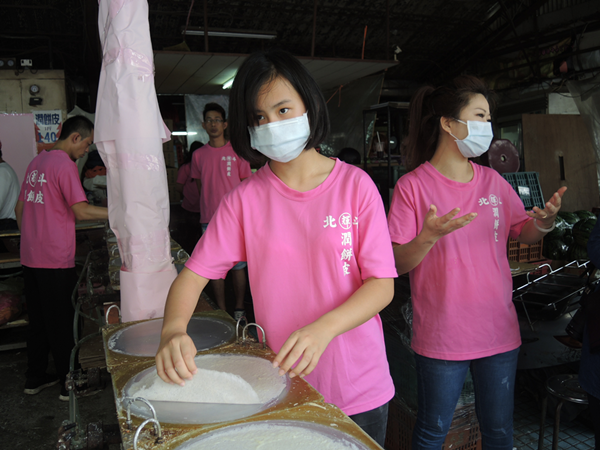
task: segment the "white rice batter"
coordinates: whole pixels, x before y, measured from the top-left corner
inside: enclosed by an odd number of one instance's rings
[[[266,403],[276,398],[282,393],[286,386],[286,377],[278,375],[278,369],[272,367],[272,363],[265,359],[257,357],[242,355],[202,355],[196,357],[195,361],[198,368],[214,370],[231,373],[239,376],[249,383],[258,395],[261,403]]]
[[[234,374],[212,370],[199,369],[191,380],[186,380],[184,387],[166,383],[157,376],[148,386],[142,385],[139,390],[132,391],[133,396],[146,398],[151,401],[193,402],[214,403],[249,404],[260,403],[259,397],[250,384],[239,376]]]
[[[213,432],[196,444],[189,444],[184,446],[185,450],[212,450],[216,449],[223,450],[305,450],[309,449],[330,450],[359,450],[359,447],[353,444],[322,433],[298,426],[262,424],[251,424],[230,429],[224,428]]]
[[[278,397],[286,387],[286,377],[278,376],[278,369],[273,368],[271,362],[261,358],[242,355],[203,355],[194,358],[199,371],[189,380],[185,380],[185,386],[164,383],[155,372],[136,383],[132,384],[128,391],[127,396],[146,398],[151,401],[193,402],[214,403],[249,404],[259,403],[264,404]]]

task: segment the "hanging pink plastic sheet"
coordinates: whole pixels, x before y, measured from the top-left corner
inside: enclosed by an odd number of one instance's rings
[[[168,291],[177,274],[171,259],[169,226],[169,201],[165,165],[161,144],[169,140],[170,134],[160,115],[154,84],[154,72],[148,20],[148,5],[146,0],[100,0],[99,5],[99,32],[103,50],[103,62],[99,85],[96,113],[95,141],[107,168],[108,202],[110,224],[117,237],[122,263],[120,276],[122,320],[126,322],[162,316]]]

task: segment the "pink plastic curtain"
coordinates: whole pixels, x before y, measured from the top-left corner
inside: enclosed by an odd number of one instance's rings
[[[148,5],[146,0],[100,0],[99,5],[99,31],[103,54],[103,60],[98,93],[95,128],[95,141],[107,168],[109,222],[117,237],[122,261],[120,276],[122,321],[126,322],[163,316],[164,306],[169,288],[177,273],[171,259],[169,225],[169,201],[165,165],[161,144],[170,139],[170,134],[161,117],[155,92],[153,56],[148,21]]]

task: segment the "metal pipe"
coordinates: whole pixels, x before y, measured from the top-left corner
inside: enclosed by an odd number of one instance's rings
[[[314,57],[315,46],[316,36],[316,26],[317,10],[318,0],[314,0],[313,21],[312,39],[311,52],[311,57]]]
[[[499,2],[503,10],[507,20],[509,23],[521,49],[533,75],[534,79],[539,77],[539,60],[538,63],[538,70],[536,71],[533,65],[530,60],[526,50],[522,43],[518,34],[515,26],[511,17],[510,18],[510,13],[503,0],[500,0]]]
[[[366,41],[367,31],[368,26],[366,24],[364,31],[363,42],[361,58],[362,59],[364,60],[364,54]]]
[[[595,47],[591,47],[583,50],[572,51],[574,52],[561,53],[560,55],[541,59],[537,62],[542,63],[551,62],[555,60],[558,56],[566,58],[566,57],[590,52],[600,50],[600,45]],[[509,67],[499,70],[486,73],[479,76],[483,78],[490,76],[508,72],[512,70],[528,67],[529,65],[528,63],[524,63],[516,66]]]
[[[389,27],[390,9],[389,0],[386,0],[386,59],[389,60],[390,58],[389,54],[390,50],[389,31]]]
[[[207,53],[209,52],[208,33],[208,21],[207,4],[207,0],[204,0],[204,36],[205,52]]]

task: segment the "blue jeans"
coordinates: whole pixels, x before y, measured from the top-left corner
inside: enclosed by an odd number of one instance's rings
[[[470,367],[474,384],[475,398],[475,408],[481,431],[483,450],[513,450],[513,426],[514,388],[519,348],[515,350],[479,359],[463,361],[450,361],[428,358],[415,354],[418,388],[418,408],[417,419],[412,438],[412,449],[440,449],[448,432],[467,372]]]

